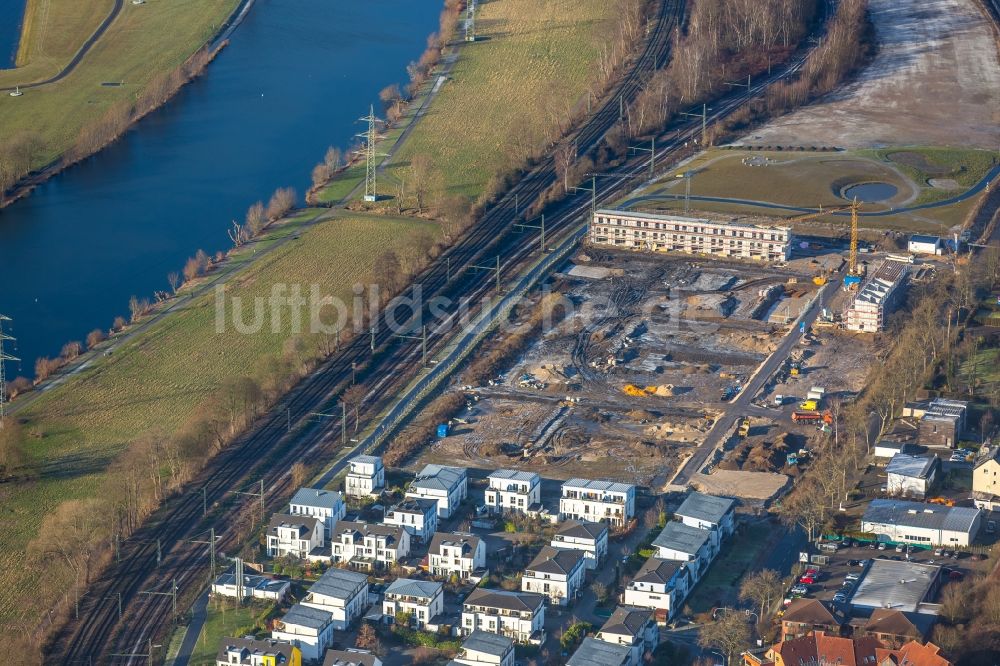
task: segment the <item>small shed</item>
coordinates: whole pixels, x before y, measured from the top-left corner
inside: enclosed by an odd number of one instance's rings
[[[917,254],[924,254],[939,255],[943,253],[943,246],[941,238],[928,235],[912,235],[908,241],[907,250],[912,253]]]

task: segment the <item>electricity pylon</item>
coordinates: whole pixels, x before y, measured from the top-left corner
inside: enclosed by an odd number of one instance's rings
[[[357,135],[365,140],[364,151],[366,166],[365,193],[364,200],[372,203],[377,200],[376,178],[377,166],[375,158],[379,156],[386,156],[375,152],[376,143],[381,137],[378,131],[378,125],[385,122],[377,117],[374,113],[374,108],[371,104],[369,114],[358,121],[368,122],[368,131]]]
[[[4,427],[5,405],[7,399],[5,365],[5,361],[19,361],[20,359],[4,352],[4,341],[13,341],[16,339],[3,331],[3,322],[8,321],[12,321],[10,317],[0,314],[0,429]]]

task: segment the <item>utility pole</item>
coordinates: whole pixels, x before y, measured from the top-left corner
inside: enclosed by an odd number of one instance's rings
[[[476,41],[475,22],[475,0],[468,0],[465,24],[465,42],[472,42]]]
[[[527,223],[515,224],[513,228],[530,229],[536,229],[540,230],[540,252],[543,253],[546,251],[545,240],[545,217],[542,213],[540,224],[536,225]]]
[[[177,593],[178,587],[175,577],[171,582],[171,587],[169,592],[161,592],[148,590],[140,591],[139,594],[151,596],[167,596],[171,597],[172,603],[172,614],[176,617],[177,609]]]
[[[427,366],[427,342],[426,325],[422,325],[420,335],[393,334],[395,335],[393,337],[404,339],[417,340],[421,342],[421,351],[422,365]],[[346,421],[346,413],[345,415],[345,423]]]
[[[122,619],[123,613],[123,608],[122,593],[118,592],[117,594],[113,595],[109,595],[102,598],[101,601],[105,601],[112,598],[117,598],[118,617],[119,621]]]
[[[264,500],[265,495],[264,492],[264,481],[262,477],[259,482],[259,492],[237,491],[227,491],[231,494],[234,494],[240,496],[245,496],[258,497],[261,517],[261,521],[263,524],[265,507]]]
[[[142,653],[113,653],[109,655],[110,657],[129,658],[145,658],[148,664],[153,664],[153,652],[154,648],[159,648],[163,645],[154,645],[151,638],[147,640],[148,652]]]
[[[680,112],[680,115],[691,117],[701,117],[702,133],[702,137],[701,141],[703,148],[707,143],[707,110],[708,112],[707,104],[703,104],[703,109],[701,114],[694,113]]]
[[[648,148],[637,146],[630,147],[632,151],[650,152],[649,171],[650,180],[654,178],[655,160],[655,135],[651,140],[650,147]]]
[[[376,174],[377,170],[376,157],[386,155],[381,153],[376,153],[375,148],[377,142],[380,138],[378,131],[378,123],[385,123],[374,114],[374,108],[371,104],[369,115],[359,118],[359,122],[368,122],[368,131],[357,135],[365,140],[364,151],[366,166],[365,193],[364,200],[368,202],[377,201],[378,196],[377,191]]]
[[[694,170],[688,170],[680,174],[677,174],[676,178],[683,178],[685,181],[685,188],[684,207],[685,213],[689,211],[690,192],[691,186],[691,180],[694,174]]]
[[[216,539],[214,526],[209,531],[210,535],[208,541],[191,539],[190,543],[207,545],[209,546],[210,562],[210,569],[208,579],[208,584],[210,589],[213,582],[216,569]]]
[[[501,292],[500,273],[500,257],[497,255],[495,266],[477,265],[472,265],[468,266],[469,269],[473,269],[495,271],[496,285],[496,290],[498,294]]]
[[[0,430],[4,427],[5,411],[7,398],[6,384],[5,361],[20,361],[20,359],[8,354],[4,350],[4,342],[9,341],[14,342],[15,338],[5,333],[2,326],[4,322],[13,321],[10,317],[0,314]]]
[[[587,191],[591,192],[591,216],[596,212],[596,175],[592,174],[592,184],[590,188],[576,186],[569,188],[575,191]]]

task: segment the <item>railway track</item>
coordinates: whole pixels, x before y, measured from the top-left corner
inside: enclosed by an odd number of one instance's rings
[[[362,376],[371,378],[368,400],[420,369],[420,345],[398,341],[382,320],[372,336],[356,336],[281,400],[255,428],[217,455],[189,487],[194,491],[173,497],[121,546],[121,563],[110,566],[92,585],[80,604],[80,620],[68,621],[50,643],[50,660],[63,664],[115,664],[142,663],[147,641],[162,636],[172,617],[170,597],[141,594],[150,591],[168,591],[175,581],[181,594],[201,586],[207,574],[208,546],[191,544],[190,539],[204,539],[210,525],[217,525],[217,548],[222,553],[238,544],[231,525],[241,506],[226,495],[235,489],[254,491],[250,483],[264,480],[266,510],[272,510],[292,491],[287,469],[292,461],[312,462],[328,456],[341,422],[319,421],[310,415],[328,411],[351,380],[353,359],[369,359]],[[527,206],[557,180],[553,163],[549,156],[528,173],[455,245],[413,282],[421,286],[425,303],[435,296],[450,297],[457,307],[457,296],[475,302],[491,293],[495,276],[485,273],[450,274],[443,259],[448,258],[451,267],[467,267],[498,256],[502,273],[510,274],[537,250],[537,240],[529,234],[509,234],[514,221],[514,197]],[[672,27],[678,23],[683,11],[682,0],[664,0],[641,55],[604,104],[575,134],[580,155],[585,154],[619,121],[619,96],[628,104],[637,96],[648,73],[668,59]],[[576,228],[579,218],[590,208],[590,194],[568,197],[546,211],[546,233],[554,239]],[[707,120],[714,122],[762,91],[770,83],[799,70],[807,52],[803,52],[746,91],[731,94],[717,101]],[[655,158],[663,164],[690,151],[686,144],[700,133],[700,121],[675,124],[657,142],[664,141]],[[648,157],[635,157],[620,168],[621,176],[598,186],[595,196],[598,200],[622,194],[647,172]],[[430,351],[447,341],[440,328],[430,331]],[[202,489],[215,509],[208,519],[202,519]],[[157,537],[165,547],[163,561],[156,566]],[[117,597],[121,595],[124,613],[119,619]],[[372,338],[376,352],[369,351]]]

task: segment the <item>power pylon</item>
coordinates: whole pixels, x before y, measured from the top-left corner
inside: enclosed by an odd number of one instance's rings
[[[19,361],[20,359],[5,352],[4,347],[4,341],[13,341],[16,339],[3,331],[3,323],[7,321],[13,321],[10,317],[0,314],[0,429],[4,428],[5,404],[7,399],[5,365],[5,361]]]
[[[377,141],[382,138],[378,131],[378,126],[386,122],[374,115],[374,106],[371,104],[369,114],[359,119],[359,121],[368,123],[368,130],[356,136],[363,138],[365,142],[363,150],[365,156],[366,168],[365,190],[364,201],[373,202],[377,200],[376,178],[377,170],[376,157],[386,155],[375,152],[375,148]]]
[[[468,0],[465,24],[465,42],[473,42],[476,40],[475,23],[475,0]]]

